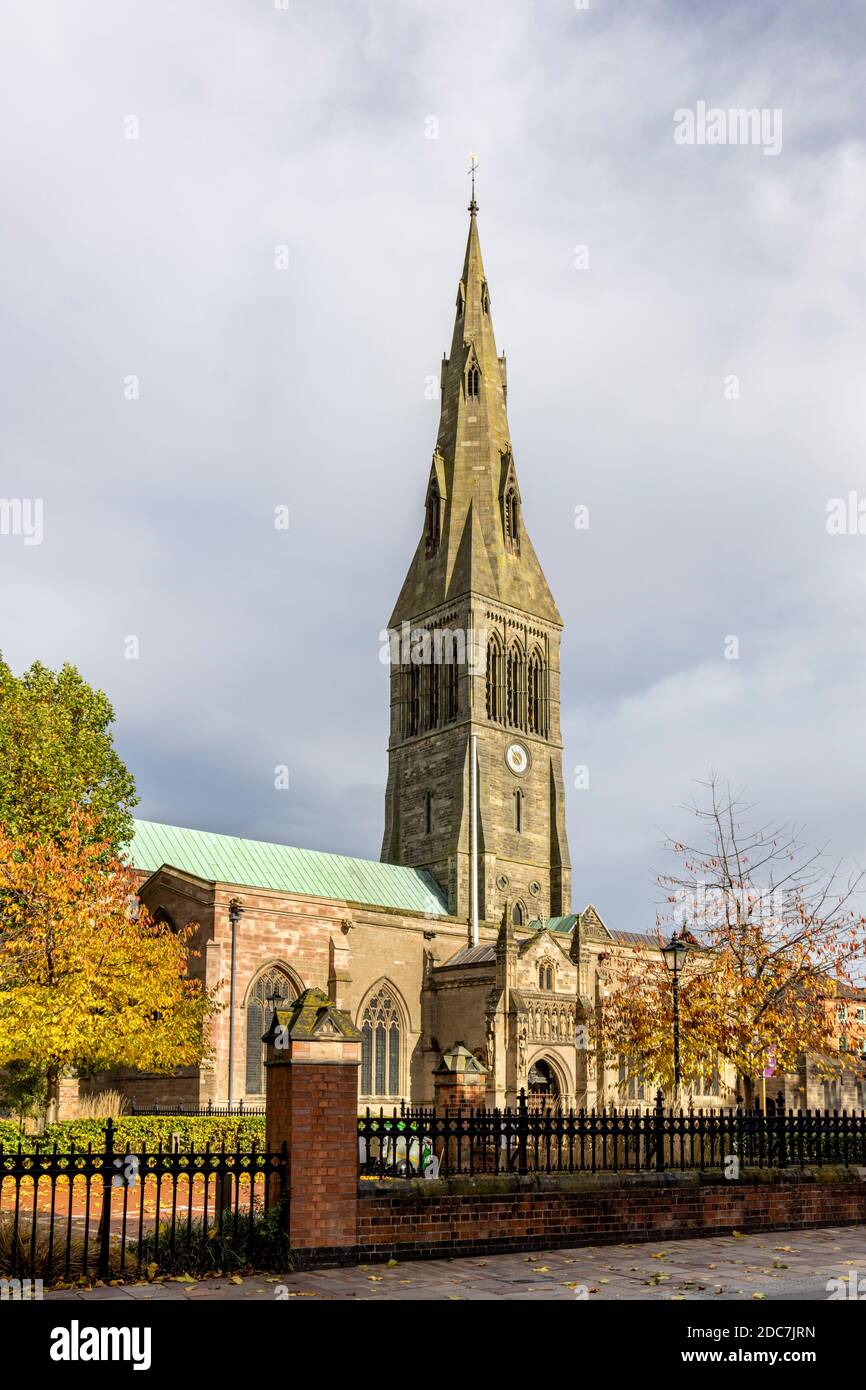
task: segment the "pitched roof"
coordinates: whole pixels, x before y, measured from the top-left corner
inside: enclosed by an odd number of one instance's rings
[[[441,969],[463,966],[480,965],[494,962],[496,958],[495,946],[489,943],[461,948],[453,957],[434,968]]]
[[[428,871],[137,819],[133,837],[126,850],[132,866],[149,874],[167,865],[208,881],[365,904],[439,916],[448,916],[447,898]]]
[[[605,931],[615,943],[625,945],[642,945],[658,947],[658,939],[653,933],[628,931],[609,928],[605,927]],[[546,918],[543,925],[553,933],[572,933],[577,919],[577,913],[566,916]],[[541,924],[537,919],[529,924],[530,929],[537,931]]]

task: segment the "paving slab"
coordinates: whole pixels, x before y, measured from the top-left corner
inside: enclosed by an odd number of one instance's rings
[[[301,1298],[334,1301],[478,1301],[500,1299],[513,1301],[710,1300],[827,1300],[829,1279],[847,1276],[852,1269],[866,1279],[866,1225],[746,1235],[559,1249],[542,1252],[399,1263],[393,1266],[375,1264],[278,1276],[247,1276],[238,1284],[224,1277],[203,1279],[193,1284],[169,1281],[48,1292],[45,1298],[76,1301],[109,1300],[258,1301]]]

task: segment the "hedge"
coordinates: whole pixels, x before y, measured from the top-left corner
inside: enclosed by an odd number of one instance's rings
[[[169,1148],[175,1135],[181,1148],[203,1149],[209,1140],[213,1150],[218,1148],[249,1150],[254,1141],[260,1150],[265,1145],[265,1118],[261,1116],[226,1117],[190,1116],[122,1116],[114,1121],[114,1147],[116,1152],[137,1152],[145,1149]],[[102,1152],[105,1146],[106,1121],[72,1119],[47,1126],[43,1134],[21,1136],[21,1150],[32,1152],[38,1142],[43,1150],[57,1144],[58,1151],[67,1152],[74,1143],[76,1149],[86,1149],[90,1143],[94,1152]],[[17,1149],[19,1140],[18,1123],[11,1120],[0,1120],[0,1143],[7,1149]]]

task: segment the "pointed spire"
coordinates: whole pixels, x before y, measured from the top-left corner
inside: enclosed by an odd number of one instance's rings
[[[497,353],[491,313],[491,298],[481,253],[474,180],[477,162],[473,154],[469,171],[472,181],[469,227],[461,278],[458,285],[450,355],[442,362],[440,419],[434,460],[443,478],[438,494],[443,500],[438,538],[433,548],[421,539],[390,622],[392,626],[472,590],[558,624],[562,621],[522,522],[519,548],[506,542],[504,514],[505,491],[512,490],[520,503],[507,414],[505,358]]]

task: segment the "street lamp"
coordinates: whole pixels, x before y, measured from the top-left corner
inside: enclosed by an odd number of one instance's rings
[[[660,949],[668,970],[672,977],[674,1057],[674,1070],[675,1090],[678,1095],[681,1081],[679,1045],[679,979],[685,965],[685,961],[690,948],[690,942],[684,933],[673,933],[668,943]]]
[[[229,902],[229,918],[231,926],[230,1004],[229,1009],[229,1047],[227,1095],[229,1112],[233,1098],[235,1024],[236,974],[237,953],[236,948],[237,928],[244,909],[236,897]]]

